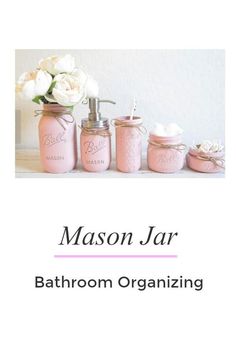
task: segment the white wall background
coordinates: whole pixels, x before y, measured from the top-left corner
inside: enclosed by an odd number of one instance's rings
[[[224,87],[225,83],[224,50],[33,50],[29,50],[16,50],[16,80],[22,72],[34,69],[41,58],[49,55],[70,53],[76,57],[77,66],[81,66],[99,82],[100,90],[100,98],[113,100],[117,102],[116,106],[103,104],[101,111],[104,117],[112,118],[122,115],[128,115],[133,97],[137,97],[137,109],[136,114],[143,117],[146,128],[150,130],[156,121],[164,123],[177,122],[184,130],[184,141],[188,144],[199,142],[203,139],[220,139],[224,142]],[[38,148],[37,124],[39,119],[34,117],[34,109],[38,109],[38,105],[30,102],[25,102],[16,98],[16,107],[17,111],[16,120],[16,147],[21,148]],[[87,116],[87,106],[80,105],[75,108],[74,115],[78,123]],[[143,139],[143,145],[147,144],[147,135]]]

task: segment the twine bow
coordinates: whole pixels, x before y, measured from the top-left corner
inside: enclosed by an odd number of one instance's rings
[[[185,150],[186,149],[186,145],[181,143],[179,144],[166,144],[158,143],[154,141],[148,140],[149,144],[157,148],[159,148],[174,149],[180,152]]]
[[[147,131],[145,127],[141,125],[143,124],[142,123],[136,124],[132,124],[127,121],[119,121],[115,119],[111,120],[111,125],[115,127],[116,128],[128,127],[129,128],[135,128],[137,129],[139,133],[143,135],[147,133]]]
[[[225,169],[225,162],[224,158],[214,157],[212,157],[208,155],[205,156],[201,155],[194,155],[190,153],[189,154],[189,155],[197,159],[205,161],[209,161],[213,163],[216,167],[221,167],[219,168]]]
[[[81,130],[83,134],[88,135],[98,135],[103,137],[107,137],[112,135],[110,131],[109,130],[99,129],[90,129],[83,127],[82,128],[79,124],[78,126]]]
[[[68,124],[70,124],[74,123],[74,118],[70,110],[66,110],[62,112],[56,112],[44,110],[35,110],[35,117],[39,116],[40,115],[45,115],[54,117],[64,130],[67,130],[68,128]],[[67,118],[69,115],[70,119]]]

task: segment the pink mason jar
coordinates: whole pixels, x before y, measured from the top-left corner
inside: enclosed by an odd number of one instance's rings
[[[138,171],[141,167],[142,157],[142,136],[143,132],[142,122],[142,118],[134,116],[132,121],[129,116],[115,118],[114,122],[116,130],[116,165],[118,170],[122,172],[128,172],[130,173]]]
[[[42,111],[36,111],[36,115],[42,112],[42,116],[39,123],[39,133],[40,153],[40,157],[43,168],[46,172],[55,173],[64,173],[72,170],[75,168],[77,161],[77,147],[76,126],[74,118],[73,118],[71,109],[57,104],[45,104]]]
[[[106,170],[109,168],[111,160],[111,134],[108,126],[102,128],[88,129],[82,126],[82,129],[80,139],[81,159],[83,167],[86,171],[93,172],[101,172]]]
[[[211,152],[205,153],[192,148],[190,148],[186,158],[188,167],[195,171],[209,173],[213,173],[220,172],[224,170],[224,151],[216,152]]]
[[[148,168],[156,172],[167,173],[173,173],[178,171],[183,168],[185,157],[185,146],[182,142],[182,135],[179,135],[171,137],[163,137],[150,134],[147,155],[148,164]]]

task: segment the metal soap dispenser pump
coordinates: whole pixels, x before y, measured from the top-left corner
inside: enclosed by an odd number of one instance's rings
[[[111,134],[109,128],[109,120],[101,117],[99,110],[100,106],[100,103],[110,103],[115,104],[115,102],[108,100],[101,100],[98,98],[89,98],[89,110],[90,110],[88,118],[82,120],[81,129],[80,141],[81,159],[83,168],[87,171],[92,172],[101,172],[106,170],[109,168],[111,160]]]

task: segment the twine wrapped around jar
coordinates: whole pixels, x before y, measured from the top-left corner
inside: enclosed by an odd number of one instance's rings
[[[80,125],[77,126],[81,129],[81,133],[85,135],[98,135],[104,137],[112,136],[111,132],[107,129],[89,129],[85,127],[81,127]]]
[[[65,131],[67,129],[67,125],[70,124],[74,123],[74,118],[72,114],[72,111],[63,107],[59,107],[57,112],[57,110],[56,107],[53,107],[53,110],[44,110],[46,109],[40,110],[35,110],[35,114],[34,116],[36,117],[44,115],[46,116],[53,117],[54,117]],[[67,117],[68,116],[72,119],[67,119]],[[63,123],[63,122],[67,124],[66,125],[64,124]]]
[[[134,124],[130,123],[134,121],[130,120],[125,120],[127,121],[117,119],[113,119],[110,124],[116,128],[123,128],[121,127],[128,128],[136,128],[139,132],[139,133],[143,135],[147,133],[146,127],[142,126],[142,123],[136,123]]]
[[[148,142],[147,155],[148,165],[149,169],[156,172],[165,173],[173,173],[178,171],[182,169],[184,165],[185,157],[185,153],[186,145],[182,143],[182,134],[171,136],[158,136],[150,133]]]
[[[151,145],[157,148],[174,149],[181,152],[182,150],[183,152],[186,148],[186,145],[181,143],[179,144],[168,144],[158,143],[149,139],[148,142]]]
[[[92,172],[101,172],[106,170],[109,168],[111,161],[111,134],[108,123],[104,127],[99,127],[93,126],[91,127],[83,126],[89,122],[86,120],[82,121],[82,126],[78,125],[81,131],[80,138],[80,142],[81,160],[83,168],[87,171]]]
[[[209,161],[213,163],[214,165],[223,169],[225,169],[225,159],[223,158],[217,157],[213,157],[208,155],[202,156],[204,155],[194,155],[189,152],[188,154],[194,158],[198,159],[199,160],[205,161]]]

